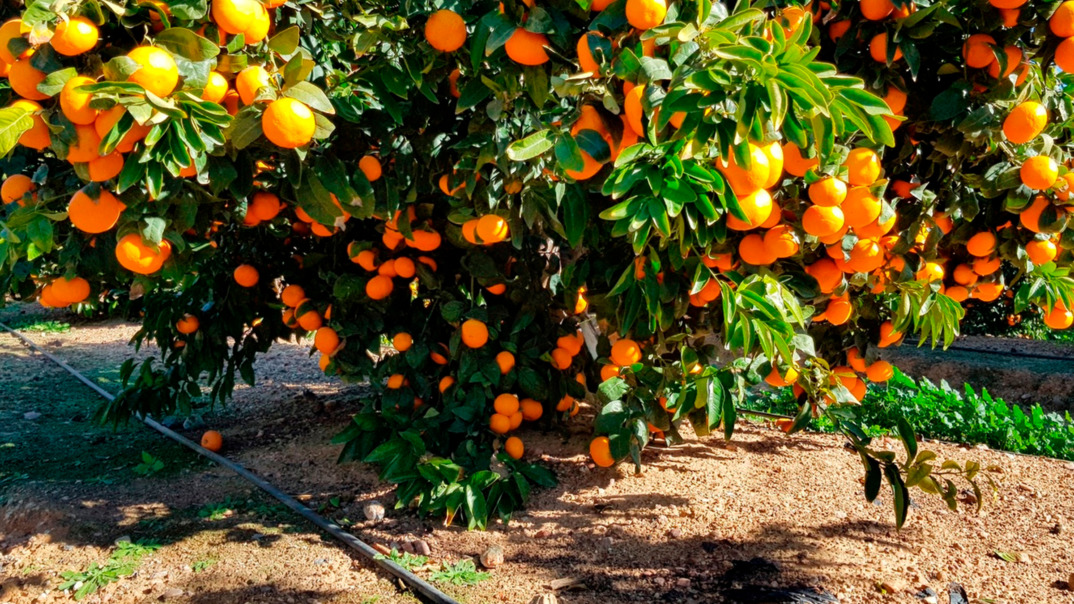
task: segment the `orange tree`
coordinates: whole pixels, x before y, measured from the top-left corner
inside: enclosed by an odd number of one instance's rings
[[[534,487],[553,484],[551,472],[526,460],[522,425],[570,422],[587,400],[596,413],[590,455],[599,467],[633,459],[656,437],[674,445],[684,428],[731,437],[742,397],[760,382],[796,389],[801,413],[782,427],[793,433],[818,414],[829,415],[861,458],[869,500],[888,482],[901,526],[914,486],[954,504],[960,478],[977,488],[978,465],[938,462],[900,421],[904,455],[874,448],[855,410],[868,382],[884,382],[893,372],[881,352],[911,334],[934,345],[950,343],[967,311],[1008,294],[1016,311],[1038,305],[1053,329],[1072,325],[1070,206],[1068,69],[1074,69],[1074,2],[1029,5],[1017,0],[892,3],[888,0],[807,4],[642,0],[370,3],[266,0],[33,1],[0,26],[0,65],[9,102],[0,112],[0,149],[5,153],[0,222],[0,289],[15,299],[88,308],[119,299],[143,312],[136,344],[157,343],[159,356],[123,367],[126,390],[98,414],[103,421],[188,411],[226,400],[238,379],[254,383],[254,358],[281,338],[308,342],[325,372],[370,385],[361,410],[337,437],[343,460],[365,460],[398,487],[398,504],[482,528],[490,517],[508,518]]]

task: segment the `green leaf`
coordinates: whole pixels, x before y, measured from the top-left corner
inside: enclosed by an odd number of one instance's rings
[[[37,89],[38,91],[51,97],[61,92],[68,80],[78,75],[77,69],[73,67],[55,71],[47,75],[43,81],[38,84]]]
[[[34,125],[33,118],[30,112],[23,108],[17,107],[0,108],[0,157],[5,157],[17,146],[19,138]]]
[[[330,115],[335,113],[335,109],[327,95],[318,87],[312,83],[303,81],[295,84],[288,88],[283,92],[282,96],[296,99],[302,102],[314,110]]]
[[[300,28],[297,26],[293,26],[276,33],[268,42],[268,48],[274,52],[286,57],[292,54],[298,49],[300,33]]]
[[[181,57],[193,62],[199,62],[214,58],[219,54],[220,50],[216,44],[188,29],[176,27],[172,27],[164,30],[154,38],[154,43]]]
[[[507,149],[507,155],[511,160],[518,161],[525,161],[542,155],[554,146],[554,138],[552,133],[549,129],[544,129],[530,135],[509,145]]]

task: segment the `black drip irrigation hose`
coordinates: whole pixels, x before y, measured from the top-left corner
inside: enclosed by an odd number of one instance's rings
[[[1046,354],[1022,352],[1012,350],[1008,351],[991,350],[962,346],[953,345],[943,349],[945,351],[967,352],[980,354],[1006,356],[1021,358],[1030,358],[1057,361],[1070,361],[1074,360],[1074,353],[1070,356],[1059,356]],[[904,342],[909,346],[920,347],[920,341],[909,341]]]
[[[369,559],[376,565],[396,577],[426,601],[435,604],[458,604],[458,602],[419,577],[387,558],[380,556],[377,550],[323,517],[242,466],[222,456],[203,447],[148,417],[141,417],[141,421],[156,431],[199,454],[228,469],[267,493],[310,522]],[[20,340],[28,347],[60,367],[108,401],[113,401],[115,397],[62,360],[41,348],[33,341],[5,324],[0,322],[0,327]]]

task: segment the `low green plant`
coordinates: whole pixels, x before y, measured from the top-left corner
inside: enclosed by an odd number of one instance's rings
[[[134,473],[144,477],[152,476],[164,469],[165,465],[163,460],[154,456],[146,451],[142,451],[141,456],[141,462],[133,468]]]
[[[38,318],[25,317],[13,320],[7,323],[12,329],[35,332],[46,333],[63,333],[69,331],[71,327],[70,323],[52,320],[42,320]]]
[[[869,436],[874,437],[889,434],[883,426],[895,426],[901,417],[921,436],[966,444],[984,444],[994,449],[1074,460],[1074,421],[1069,412],[1062,415],[1045,411],[1038,403],[1026,408],[992,397],[985,388],[978,394],[968,383],[961,393],[944,381],[937,385],[925,378],[915,380],[896,370],[894,377],[885,385],[871,387],[860,406],[854,409]],[[789,388],[775,391],[758,392],[746,400],[746,409],[789,415],[798,413],[798,407]],[[825,416],[811,421],[810,429],[830,433],[834,428]]]
[[[218,561],[214,558],[207,558],[194,561],[191,565],[192,571],[196,573],[202,572],[206,570]]]
[[[476,566],[472,560],[466,559],[458,562],[454,564],[442,563],[440,570],[433,573],[430,577],[433,582],[444,583],[461,586],[468,586],[477,584],[490,578],[490,573],[477,571]]]
[[[198,516],[207,520],[214,521],[223,519],[237,512],[240,506],[229,498],[221,502],[215,502],[206,504],[198,510]]]
[[[407,570],[412,571],[428,563],[428,557],[420,555],[411,554],[406,552],[400,552],[394,547],[388,555],[379,554],[374,558],[378,560],[388,559]]]
[[[161,544],[149,541],[122,541],[117,544],[108,561],[103,564],[93,563],[83,571],[61,571],[61,577],[65,581],[58,587],[62,591],[74,589],[73,598],[78,601],[96,592],[108,584],[133,574],[143,558],[159,549]]]

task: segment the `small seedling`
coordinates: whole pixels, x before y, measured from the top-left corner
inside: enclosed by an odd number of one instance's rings
[[[164,461],[143,450],[141,456],[142,462],[134,467],[133,471],[140,476],[147,477],[155,474],[161,471],[165,465]]]
[[[426,564],[429,559],[425,556],[412,554],[405,552],[400,552],[394,547],[389,555],[377,555],[374,559],[388,559],[407,570],[412,571]]]
[[[124,541],[119,543],[104,566],[94,562],[84,571],[65,571],[60,574],[64,581],[58,588],[63,591],[74,589],[73,597],[76,601],[94,593],[108,584],[133,574],[140,563],[141,559],[159,549],[161,544],[150,541],[141,541],[136,542]]]
[[[211,521],[221,520],[234,514],[235,511],[228,501],[220,503],[211,503],[206,505],[199,509],[198,516]]]
[[[215,564],[217,560],[213,558],[207,558],[205,559],[200,559],[192,563],[191,566],[192,571],[196,573],[202,572],[210,567]]]
[[[158,550],[163,546],[159,542],[148,540],[140,540],[135,542],[127,541],[118,542],[116,549],[111,555],[111,559],[117,561],[131,561],[136,563],[142,561],[140,560]]]
[[[486,572],[481,572],[477,571],[476,566],[472,560],[466,559],[453,564],[442,563],[440,569],[432,574],[430,578],[433,582],[442,583],[447,583],[459,586],[465,586],[474,585],[490,578],[490,574]]]

